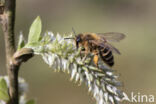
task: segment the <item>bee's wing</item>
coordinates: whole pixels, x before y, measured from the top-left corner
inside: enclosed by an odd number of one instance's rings
[[[106,41],[118,42],[126,37],[125,36],[125,35],[121,33],[113,32],[110,32],[106,33],[97,33],[97,35],[99,35],[103,41],[107,40]]]
[[[104,48],[109,47],[111,51],[115,52],[113,53],[121,54],[119,50],[112,45],[107,42],[94,40],[89,40],[89,42],[94,44],[98,46],[100,46]]]
[[[112,45],[107,42],[107,43],[104,44],[107,45],[113,52],[117,54],[121,54],[119,50]]]

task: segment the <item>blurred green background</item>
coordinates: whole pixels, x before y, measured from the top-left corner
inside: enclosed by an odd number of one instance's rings
[[[16,42],[18,41],[18,37],[20,30],[25,34],[25,38],[27,38],[28,31],[30,26],[32,22],[36,17],[36,16],[40,15],[42,20],[43,26],[42,34],[47,30],[53,31],[55,33],[67,33],[72,31],[71,28],[74,27],[77,33],[82,32],[120,32],[126,34],[127,38],[119,43],[113,44],[121,51],[122,55],[115,55],[115,61],[116,63],[114,67],[118,74],[121,74],[120,79],[124,84],[123,90],[130,96],[132,91],[136,94],[140,93],[142,95],[152,95],[156,96],[156,54],[156,12],[156,0],[17,0],[16,23],[15,30],[16,28]],[[28,98],[35,98],[38,104],[95,104],[95,100],[92,100],[92,98],[87,92],[87,87],[83,85],[79,87],[76,84],[69,81],[70,78],[69,75],[62,73],[54,73],[53,70],[46,65],[40,57],[36,56],[30,60],[22,65],[20,71],[20,76],[25,78],[25,79],[29,84]],[[2,32],[0,27],[0,75],[6,75],[5,66],[5,57],[4,44]],[[127,104],[136,104],[134,103],[124,102]],[[144,104],[149,104],[145,102]]]

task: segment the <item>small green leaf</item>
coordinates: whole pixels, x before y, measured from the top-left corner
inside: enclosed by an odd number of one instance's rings
[[[9,99],[8,90],[6,82],[3,78],[0,78],[0,100],[8,101]]]
[[[18,48],[17,47],[18,50],[24,47],[25,45],[24,39],[22,34],[21,33],[19,37]]]
[[[40,37],[41,30],[42,26],[40,17],[38,16],[34,21],[31,26],[29,31],[28,40],[28,44],[31,43],[35,43],[39,41]]]
[[[33,99],[32,99],[28,101],[27,100],[26,104],[35,104],[35,100]]]
[[[0,89],[0,100],[7,101],[9,100],[9,96],[8,93],[3,90]]]
[[[0,78],[0,90],[8,91],[6,90],[8,90],[6,82],[3,78]]]

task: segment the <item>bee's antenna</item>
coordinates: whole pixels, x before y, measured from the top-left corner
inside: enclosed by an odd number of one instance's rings
[[[76,38],[76,33],[73,27],[72,26],[72,30]],[[63,38],[66,39],[76,39],[73,37],[69,37],[71,38]]]
[[[66,39],[76,39],[74,38],[63,38]]]
[[[76,36],[76,33],[74,28],[72,26],[72,30],[75,36]]]

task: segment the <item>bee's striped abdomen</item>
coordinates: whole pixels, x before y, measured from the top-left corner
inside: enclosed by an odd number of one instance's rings
[[[102,47],[99,47],[99,52],[102,59],[107,65],[112,66],[114,65],[114,58],[112,52],[109,48],[110,47],[104,47],[106,48]]]

